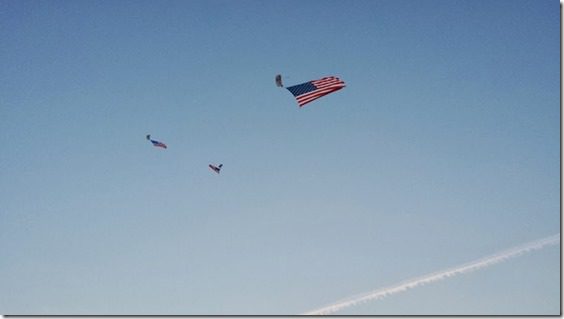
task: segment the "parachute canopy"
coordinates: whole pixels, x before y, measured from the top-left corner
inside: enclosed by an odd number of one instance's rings
[[[288,87],[286,87],[295,97],[300,107],[321,97],[331,93],[339,90],[345,87],[345,82],[334,76],[329,76],[318,80],[314,80],[300,84]]]

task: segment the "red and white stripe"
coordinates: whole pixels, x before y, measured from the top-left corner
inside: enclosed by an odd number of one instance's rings
[[[303,94],[297,97],[296,98],[300,107],[312,101],[330,93],[341,89],[345,87],[345,83],[337,77],[326,77],[319,80],[310,81],[312,84],[317,87],[317,90]]]

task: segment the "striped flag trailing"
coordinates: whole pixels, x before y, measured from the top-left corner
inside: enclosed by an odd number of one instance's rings
[[[167,145],[161,142],[153,140],[151,140],[152,144],[156,147],[160,147],[166,149],[167,147]]]
[[[345,82],[334,76],[330,76],[317,80],[315,80],[292,86],[286,87],[295,97],[300,107],[319,98],[323,96],[339,90],[345,87]]]
[[[158,141],[151,139],[151,135],[149,134],[150,135],[146,135],[146,139],[150,141],[153,145],[153,146],[162,148],[166,149],[167,147],[167,145],[159,141]]]

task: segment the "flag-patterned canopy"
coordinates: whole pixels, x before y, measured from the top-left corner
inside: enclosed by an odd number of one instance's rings
[[[296,98],[300,107],[319,98],[323,96],[341,89],[345,87],[345,83],[338,78],[333,76],[329,76],[318,80],[311,81],[293,86],[287,88]]]

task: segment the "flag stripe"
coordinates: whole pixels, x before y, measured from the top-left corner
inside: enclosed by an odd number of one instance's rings
[[[330,88],[321,89],[311,92],[303,94],[297,97],[298,100],[303,99],[305,99],[311,96],[322,96],[332,92],[335,91],[342,89],[342,87],[328,87]]]
[[[287,88],[295,97],[300,107],[306,104],[323,96],[341,89],[345,87],[345,83],[337,77],[330,76],[332,77],[325,77],[321,79],[307,82],[293,86]]]
[[[319,98],[330,93],[334,92],[343,88],[344,87],[340,87],[336,88],[333,88],[322,90],[313,94],[307,94],[300,96],[297,100],[300,106],[301,106]]]
[[[151,139],[152,144],[156,147],[167,148],[166,144],[163,143],[158,141],[152,140]]]

